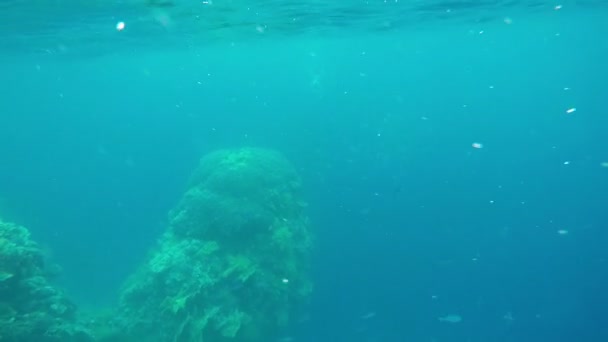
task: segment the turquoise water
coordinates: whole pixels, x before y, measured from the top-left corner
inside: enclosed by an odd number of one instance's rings
[[[259,146],[279,150],[296,166],[302,177],[317,241],[314,267],[315,290],[307,319],[299,321],[289,338],[302,341],[608,341],[607,248],[608,158],[606,102],[608,91],[608,3],[601,1],[290,1],[110,1],[11,1],[0,3],[0,215],[26,226],[63,269],[59,282],[83,309],[111,305],[124,279],[135,270],[165,228],[167,212],[179,199],[200,156],[221,147]]]

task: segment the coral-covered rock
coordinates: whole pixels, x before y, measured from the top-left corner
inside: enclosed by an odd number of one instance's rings
[[[311,240],[308,221],[303,213],[303,203],[300,197],[300,181],[293,167],[279,154],[273,151],[247,148],[243,149],[217,151],[203,158],[198,169],[194,172],[189,188],[175,208],[170,213],[168,229],[147,261],[126,285],[122,293],[116,325],[120,331],[150,342],[229,341],[274,341],[310,294],[311,284],[307,271]]]
[[[85,342],[93,340],[87,331],[76,323],[75,307],[62,292],[50,284],[48,279],[54,269],[47,261],[36,243],[31,240],[27,228],[14,224],[0,221],[0,340],[14,342],[61,342]]]

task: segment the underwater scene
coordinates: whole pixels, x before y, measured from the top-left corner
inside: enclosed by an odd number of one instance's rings
[[[608,342],[608,0],[2,0],[0,10],[0,342]]]

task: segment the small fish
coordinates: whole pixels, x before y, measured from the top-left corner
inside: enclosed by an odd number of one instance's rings
[[[284,336],[286,337],[281,337],[276,341],[279,342],[293,342],[294,340],[294,338],[290,336]]]
[[[458,315],[454,314],[448,314],[450,315],[443,316],[438,318],[438,319],[440,322],[449,323],[456,324],[454,323],[459,323],[462,321],[462,317]]]
[[[367,320],[375,317],[376,315],[376,313],[374,312],[369,312],[365,314],[360,317],[363,320]]]

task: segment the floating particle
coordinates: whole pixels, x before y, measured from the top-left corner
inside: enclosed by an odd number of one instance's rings
[[[283,278],[282,281],[282,283],[286,284],[289,283],[289,279],[285,278]]]
[[[554,10],[558,10],[562,9],[563,6],[561,5],[556,5],[554,8]]]
[[[568,114],[572,114],[572,113],[576,112],[577,109],[574,107],[572,108],[570,108],[566,110],[567,115]]]
[[[570,231],[563,229],[561,229],[557,231],[558,235],[567,235],[569,232]]]
[[[158,24],[159,23],[162,26],[166,28],[170,27],[172,23],[171,17],[170,17],[168,13],[162,12],[157,12],[154,14],[154,18]]]
[[[116,24],[116,29],[117,31],[121,31],[124,30],[125,26],[125,23],[122,21],[121,21]]]
[[[600,165],[601,167],[608,168],[608,162],[601,162]]]
[[[512,24],[512,19],[508,17],[507,17],[505,18],[504,18],[503,22],[506,24]]]
[[[570,161],[565,161],[564,160],[563,165],[570,165]]]
[[[476,149],[480,149],[483,148],[483,144],[478,142],[473,142],[471,146]]]

